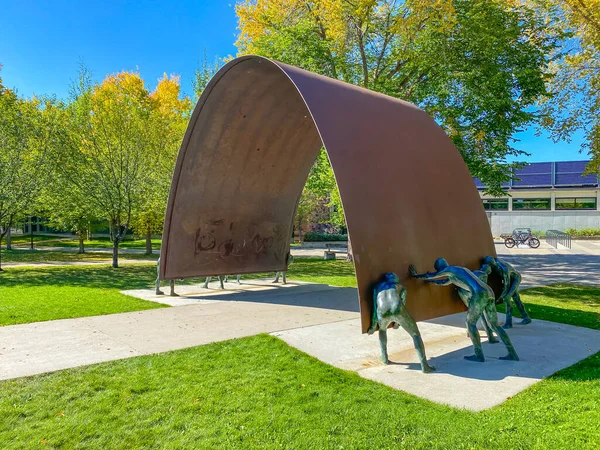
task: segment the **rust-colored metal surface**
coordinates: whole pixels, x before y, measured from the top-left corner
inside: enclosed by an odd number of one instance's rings
[[[453,290],[414,281],[408,277],[408,264],[415,264],[418,271],[431,270],[435,259],[444,256],[450,264],[478,268],[481,257],[496,254],[490,228],[474,183],[461,157],[441,128],[424,112],[412,104],[287,65],[254,56],[236,58],[222,68],[211,81],[198,102],[185,135],[176,165],[165,221],[160,271],[161,279],[285,270],[295,208],[311,167],[322,145],[326,147],[339,187],[353,249],[361,310],[363,333],[370,327],[371,288],[384,272],[395,271],[408,290],[407,307],[417,321],[454,313],[465,309]]]

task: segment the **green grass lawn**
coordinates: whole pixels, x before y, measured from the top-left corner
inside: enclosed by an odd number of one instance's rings
[[[145,265],[127,265],[114,270],[109,266],[89,266],[25,267],[9,268],[0,274],[0,326],[41,321],[134,311],[164,307],[163,305],[120,294],[119,290],[152,287],[156,272],[155,265]]]
[[[83,448],[87,449],[174,448],[285,448],[530,449],[595,449],[600,447],[600,353],[546,379],[495,408],[475,413],[438,405],[332,367],[294,349],[272,337],[263,335],[183,350],[0,382],[0,448]],[[104,291],[152,286],[155,271],[152,265],[131,265],[115,270],[98,266],[12,269],[0,275],[0,299],[21,288],[42,289],[47,286]],[[552,320],[600,329],[600,288],[564,284],[527,290],[522,295],[534,319]],[[290,279],[317,280],[345,286],[354,285],[352,265],[341,261],[297,259],[289,272]]]
[[[43,235],[38,235],[34,234],[33,239],[34,243],[34,247],[50,246],[75,248],[79,248],[79,240],[74,236],[67,236],[63,237]],[[112,248],[112,243],[108,237],[97,237],[90,240],[84,240],[84,246],[90,248]],[[118,245],[122,248],[145,249],[146,242],[145,239],[136,239],[128,238]],[[22,246],[30,244],[31,238],[29,235],[13,235],[11,239],[12,245]],[[161,239],[152,239],[152,244],[154,249],[159,249],[161,244]],[[5,238],[2,244],[6,244]]]
[[[262,335],[179,351],[102,364],[0,383],[0,448],[80,448],[84,449],[177,448],[283,448],[306,449],[337,448],[476,449],[597,449],[600,443],[600,356],[596,355],[541,382],[491,410],[475,413],[439,405],[361,378],[357,374],[336,369],[290,347],[273,337]]]
[[[88,252],[81,254],[74,252],[51,251],[41,250],[34,250],[14,249],[9,251],[5,250],[1,251],[2,263],[36,263],[59,262],[74,262],[97,261],[112,261],[112,254],[108,253]],[[155,254],[151,255],[137,254],[125,254],[121,253],[119,257],[126,260],[157,260],[159,255]]]

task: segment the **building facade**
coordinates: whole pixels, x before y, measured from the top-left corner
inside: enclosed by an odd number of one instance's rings
[[[513,228],[527,227],[537,231],[577,229],[591,228],[600,229],[600,192],[598,175],[583,175],[588,161],[567,161],[565,162],[548,162],[534,163],[515,171],[515,179],[505,185],[508,195],[501,197],[492,197],[484,193],[485,187],[479,180],[475,179],[494,236],[512,232]]]

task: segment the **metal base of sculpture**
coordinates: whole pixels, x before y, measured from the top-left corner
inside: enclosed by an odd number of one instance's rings
[[[484,315],[493,331],[497,334],[507,349],[509,354],[499,359],[508,360],[520,360],[505,330],[499,326],[495,302],[495,296],[491,288],[466,267],[451,266],[442,258],[438,258],[435,262],[434,267],[436,271],[418,275],[415,268],[412,264],[409,269],[410,276],[438,285],[454,285],[460,298],[468,308],[466,323],[468,334],[474,346],[475,355],[465,356],[467,360],[481,362],[485,361],[477,325],[479,318]]]
[[[373,313],[371,326],[367,333],[372,334],[379,328],[379,336],[381,352],[381,359],[384,364],[389,364],[387,348],[387,329],[391,323],[395,329],[401,327],[411,335],[418,356],[421,364],[421,368],[424,373],[428,373],[434,371],[434,367],[429,365],[427,361],[423,341],[417,326],[415,322],[405,307],[406,299],[406,289],[400,284],[397,275],[393,273],[386,273],[384,276],[384,281],[378,283],[373,290]]]
[[[506,329],[512,328],[513,324],[512,315],[512,304],[511,299],[513,300],[522,317],[521,324],[527,324],[532,322],[520,297],[518,290],[521,280],[521,275],[513,266],[506,262],[497,258],[490,256],[483,258],[483,263],[489,265],[492,271],[502,278],[503,286],[503,290],[500,299],[504,302],[506,313],[506,319],[503,328]]]

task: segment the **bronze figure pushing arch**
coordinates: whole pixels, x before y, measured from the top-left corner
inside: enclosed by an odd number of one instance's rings
[[[244,56],[229,62],[210,81],[193,113],[178,156],[167,209],[161,255],[160,278],[165,279],[285,270],[295,208],[311,167],[321,147],[326,148],[339,187],[353,249],[362,320],[362,331],[366,332],[370,325],[372,285],[386,272],[396,272],[407,291],[407,309],[417,321],[462,311],[466,308],[452,290],[415,282],[407,275],[410,263],[425,268],[442,255],[452,264],[477,269],[483,256],[496,256],[491,233],[477,190],[462,158],[442,129],[424,111],[409,103],[284,64],[255,56]]]

